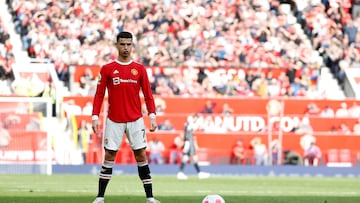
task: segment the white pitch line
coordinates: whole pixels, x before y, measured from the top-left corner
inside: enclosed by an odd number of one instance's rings
[[[282,196],[286,195],[305,196],[311,195],[320,196],[360,196],[360,192],[354,191],[331,192],[321,191],[311,191],[307,192],[291,191],[266,191],[244,190],[240,190],[242,191],[236,190],[168,190],[166,191],[162,191],[162,194],[185,194],[183,193],[189,194],[220,193],[224,195],[228,194],[229,195],[243,195],[245,194],[250,196],[257,195],[261,195]],[[16,188],[9,189],[6,191],[13,192],[29,192],[30,190],[33,192],[47,192],[52,191],[68,193],[90,193],[94,191],[91,188],[87,189],[79,189],[49,190],[43,189],[27,188],[20,187]],[[115,190],[113,189],[110,191],[118,193],[129,192],[129,190]],[[142,194],[144,190],[131,190],[132,193],[137,193]]]

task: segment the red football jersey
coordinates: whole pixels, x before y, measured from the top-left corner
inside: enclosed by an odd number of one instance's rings
[[[155,113],[155,105],[147,73],[145,67],[141,64],[132,61],[125,63],[116,60],[103,66],[100,71],[97,87],[93,103],[93,108],[92,115],[100,116],[99,115],[105,94],[106,88],[108,92],[108,101],[109,105],[108,112],[108,118],[115,122],[131,122],[136,120],[142,116],[141,100],[140,95],[140,88],[144,95],[146,106],[149,113]]]

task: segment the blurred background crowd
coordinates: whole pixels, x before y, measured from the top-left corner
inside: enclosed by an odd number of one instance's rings
[[[162,66],[170,69],[155,74],[152,79],[154,93],[162,95],[175,95],[190,94],[211,96],[215,95],[276,96],[295,96],[315,98],[325,98],[328,93],[318,90],[316,84],[322,67],[327,67],[340,84],[343,82],[345,69],[354,67],[360,60],[359,54],[360,36],[358,29],[360,21],[359,12],[360,2],[348,0],[235,0],[222,1],[216,0],[201,1],[197,0],[177,1],[168,0],[158,1],[154,0],[150,1],[84,0],[80,1],[66,0],[59,1],[47,0],[15,0],[7,1],[12,17],[16,32],[21,38],[21,49],[26,52],[28,57],[39,60],[47,60],[54,63],[60,80],[69,86],[69,65],[93,65],[100,66],[108,61],[116,58],[116,51],[113,47],[114,37],[117,32],[129,29],[136,37],[133,58],[147,66]],[[0,92],[6,94],[15,93],[11,83],[15,79],[10,69],[15,60],[24,60],[16,57],[15,49],[10,42],[8,29],[0,19],[0,77],[2,82],[7,84],[10,90]],[[203,75],[178,75],[176,71],[177,66],[200,67],[244,67],[250,70],[241,77],[224,75],[220,78]],[[286,68],[283,74],[275,77],[262,69]],[[194,88],[193,93],[186,92],[190,88]]]

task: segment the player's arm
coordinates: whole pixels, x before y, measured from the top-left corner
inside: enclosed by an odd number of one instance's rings
[[[197,137],[193,135],[194,137],[194,146],[197,151],[199,148],[198,142],[197,141]]]
[[[142,68],[141,86],[144,96],[145,103],[147,108],[148,114],[150,118],[150,131],[152,132],[156,130],[157,128],[156,115],[156,111],[154,99],[152,93],[150,84],[147,73],[145,67]]]
[[[107,78],[106,73],[104,68],[102,68],[99,75],[97,87],[95,95],[93,101],[92,120],[92,128],[94,132],[94,133],[98,133],[99,125],[99,116],[101,109],[103,101],[105,94],[107,82]]]
[[[190,149],[190,142],[188,136],[189,136],[188,129],[189,124],[187,123],[185,123],[184,128],[184,138],[183,153],[188,153]]]

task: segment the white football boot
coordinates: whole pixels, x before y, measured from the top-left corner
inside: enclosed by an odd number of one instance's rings
[[[160,201],[155,199],[156,198],[147,198],[146,203],[162,203]]]
[[[177,179],[182,180],[187,180],[188,178],[189,177],[182,172],[178,172],[177,177]]]
[[[206,179],[210,177],[210,173],[204,172],[199,172],[198,174],[198,178],[201,179]]]
[[[104,203],[104,197],[98,197],[91,203]]]

